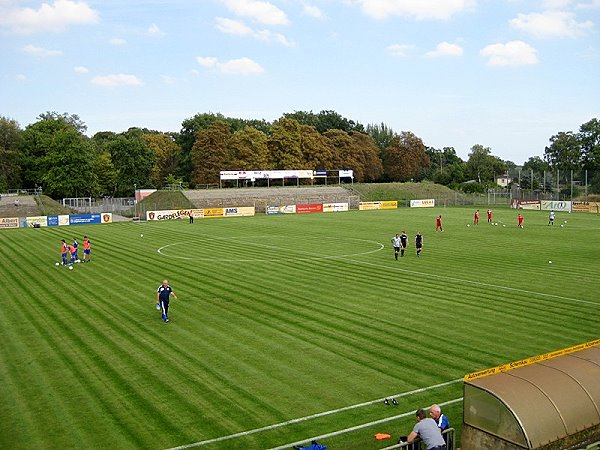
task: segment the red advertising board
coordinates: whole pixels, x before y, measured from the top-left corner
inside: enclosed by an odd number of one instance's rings
[[[323,212],[323,205],[321,204],[297,204],[296,207],[296,213],[300,214],[301,213],[312,213]]]

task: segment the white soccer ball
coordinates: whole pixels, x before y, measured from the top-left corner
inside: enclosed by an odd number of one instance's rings
[[[553,264],[552,263],[551,259],[550,261],[548,261],[549,264]]]
[[[73,266],[69,266],[69,270],[73,270]]]
[[[560,227],[564,227],[563,223],[562,225],[561,223]]]
[[[504,224],[501,226],[506,227],[506,225]]]
[[[58,261],[57,263],[56,261],[55,266],[59,266],[60,265]]]
[[[467,227],[470,227],[470,224],[467,224]]]
[[[565,220],[564,222],[566,225],[567,221],[567,220]]]
[[[139,234],[141,235],[139,236],[143,238],[144,235],[143,234]]]
[[[497,224],[499,223],[494,223],[495,226],[499,225]]]

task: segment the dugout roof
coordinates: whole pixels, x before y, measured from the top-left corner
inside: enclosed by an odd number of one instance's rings
[[[524,448],[534,449],[600,424],[600,346],[595,346],[553,358],[527,364],[520,367],[465,381],[464,410],[464,422],[474,427]]]

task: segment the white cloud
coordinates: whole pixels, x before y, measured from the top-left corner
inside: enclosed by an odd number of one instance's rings
[[[414,49],[414,45],[404,44],[393,44],[386,47],[386,49],[392,56],[399,57],[404,57],[408,56],[408,51]]]
[[[124,39],[120,38],[113,38],[108,42],[112,45],[119,46],[125,45],[128,42]]]
[[[566,37],[570,38],[579,36],[584,34],[594,27],[594,23],[588,20],[584,22],[577,22],[573,13],[561,11],[546,11],[542,13],[518,14],[517,18],[511,20],[510,25],[515,28],[541,38],[554,37]]]
[[[254,33],[252,29],[244,24],[244,23],[236,20],[218,17],[216,19],[217,24],[216,27],[222,32],[227,34],[240,35],[250,35]]]
[[[377,19],[383,19],[392,16],[405,16],[414,17],[417,19],[439,19],[443,20],[448,19],[454,15],[472,8],[476,4],[476,0],[358,0],[366,14]]]
[[[312,5],[304,3],[303,6],[303,14],[304,14],[311,17],[319,19],[323,19],[324,18],[324,14],[318,6]]]
[[[269,2],[256,0],[222,0],[226,7],[237,15],[244,17],[248,17],[261,23],[271,25],[287,25],[289,22],[287,15],[281,9]]]
[[[134,75],[126,74],[112,74],[105,76],[97,76],[92,79],[92,83],[97,85],[109,87],[122,86],[140,86],[144,84],[139,78]]]
[[[86,74],[89,72],[88,68],[87,68],[83,66],[77,66],[73,69],[75,73],[82,74]]]
[[[538,63],[537,50],[532,47],[528,44],[522,41],[511,41],[505,44],[500,43],[489,45],[480,50],[481,55],[488,58],[488,65],[493,66],[511,66],[532,65]]]
[[[436,46],[436,50],[427,52],[424,56],[431,58],[446,56],[463,56],[463,49],[459,46],[455,44],[451,44],[447,42],[441,42]]]
[[[592,0],[586,3],[578,3],[576,7],[579,9],[600,9],[600,0]]]
[[[26,81],[27,79],[27,77],[23,74],[19,74],[15,76],[15,79],[20,82]]]
[[[252,75],[265,73],[264,68],[250,58],[245,57],[237,59],[233,59],[225,62],[220,62],[216,57],[197,57],[196,59],[199,64],[204,67],[217,70],[222,73],[229,74]]]
[[[68,25],[75,25],[94,24],[98,22],[98,15],[96,11],[92,9],[84,2],[79,2],[68,0],[55,0],[52,4],[44,3],[36,10],[28,8],[9,7],[3,10],[0,16],[0,27],[9,28],[12,32],[27,34],[46,31],[57,32],[63,31]]]
[[[542,5],[543,9],[562,9],[568,6],[572,3],[572,0],[543,0]]]
[[[24,52],[31,55],[39,57],[46,57],[60,56],[64,53],[59,50],[52,50],[46,49],[42,47],[38,47],[31,45],[26,45],[23,49]]]
[[[217,17],[216,21],[217,23],[216,27],[223,33],[241,36],[249,36],[267,42],[276,42],[289,47],[294,46],[294,43],[290,41],[283,35],[279,33],[272,32],[269,30],[264,30],[256,31],[244,24],[243,22],[231,19]]]
[[[147,30],[146,34],[150,36],[163,36],[167,33],[162,32],[159,27],[156,24],[152,23]]]

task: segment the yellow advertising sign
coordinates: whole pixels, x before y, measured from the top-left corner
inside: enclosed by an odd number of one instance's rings
[[[383,201],[381,202],[380,203],[380,209],[397,209],[398,207],[398,202],[396,201]]]
[[[486,369],[468,374],[464,376],[464,381],[468,381],[521,367],[567,354],[575,352],[588,348],[600,345],[600,339],[595,340],[567,348],[551,352],[521,360]]]
[[[204,216],[205,218],[216,217],[223,217],[224,213],[224,208],[204,208]]]

